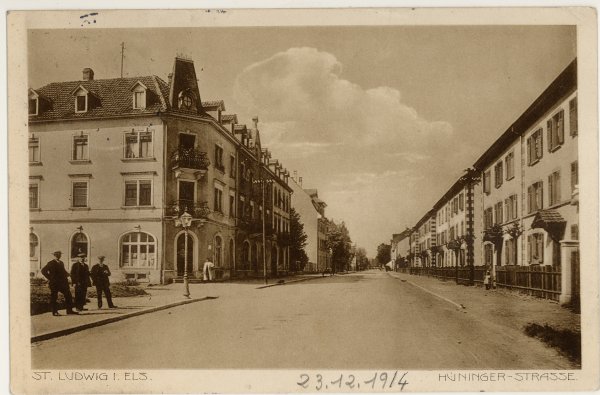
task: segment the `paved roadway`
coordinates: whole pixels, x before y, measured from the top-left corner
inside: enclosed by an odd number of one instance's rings
[[[133,318],[32,345],[32,368],[73,369],[233,368],[392,369],[558,369],[571,367],[568,361],[553,350],[517,330],[482,319],[410,284],[391,277],[384,272],[374,271],[323,278],[263,289],[233,284],[222,284],[223,292],[218,299],[199,302]]]

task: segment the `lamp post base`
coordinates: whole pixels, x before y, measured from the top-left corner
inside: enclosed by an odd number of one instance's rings
[[[184,293],[183,295],[184,297],[189,299],[190,298],[189,283],[187,275],[185,275],[183,280],[184,286]]]

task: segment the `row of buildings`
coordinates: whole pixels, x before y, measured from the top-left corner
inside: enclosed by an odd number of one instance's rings
[[[93,259],[100,254],[106,256],[114,277],[155,283],[175,281],[183,275],[185,262],[192,277],[201,277],[202,265],[207,258],[213,258],[218,278],[254,276],[275,276],[287,272],[290,266],[289,245],[290,215],[293,193],[297,197],[303,193],[312,203],[317,224],[312,224],[311,258],[315,265],[323,264],[319,218],[324,218],[325,203],[318,199],[317,192],[300,190],[288,171],[261,142],[257,117],[251,125],[239,124],[236,114],[226,114],[224,101],[202,101],[193,61],[177,56],[167,82],[154,75],[127,78],[95,79],[93,69],[85,68],[81,80],[52,83],[29,91],[29,146],[30,274],[35,277],[54,251],[61,250],[68,261],[81,252]],[[187,233],[178,219],[185,211],[193,217]],[[263,266],[263,249],[267,263]],[[265,238],[263,243],[263,217]]]
[[[562,277],[555,290],[563,301],[569,301],[577,286],[578,252],[578,144],[577,97],[577,63],[575,59],[478,159],[412,227],[392,236],[392,257],[400,266],[419,267],[477,267],[490,272],[493,281],[505,267],[529,266],[556,273]],[[533,289],[541,287],[548,288],[548,284],[531,285],[531,279],[516,285],[517,279],[511,286]],[[508,278],[502,278],[499,283],[509,282]]]

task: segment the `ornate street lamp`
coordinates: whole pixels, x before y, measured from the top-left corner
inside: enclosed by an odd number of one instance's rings
[[[189,284],[188,277],[188,234],[189,228],[192,223],[192,216],[185,211],[175,222],[175,226],[181,226],[184,230],[184,274],[183,278],[184,288],[184,292],[183,297],[190,298]]]

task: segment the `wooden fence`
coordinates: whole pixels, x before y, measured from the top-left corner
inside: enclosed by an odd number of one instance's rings
[[[561,275],[559,267],[547,266],[496,266],[496,286],[504,288],[515,289],[537,297],[558,300],[561,292]],[[458,273],[458,282],[462,284],[470,284],[470,267],[459,267],[457,272],[456,267],[411,267],[409,268],[402,268],[400,271],[414,275],[420,275],[434,277],[443,280],[456,280]],[[482,284],[486,270],[486,266],[474,266],[473,271],[475,284]],[[578,288],[574,286],[574,290]]]
[[[558,301],[561,291],[561,276],[560,267],[556,267],[548,265],[542,266],[512,266],[502,266],[496,267],[496,285],[503,288],[517,289],[531,295]]]

